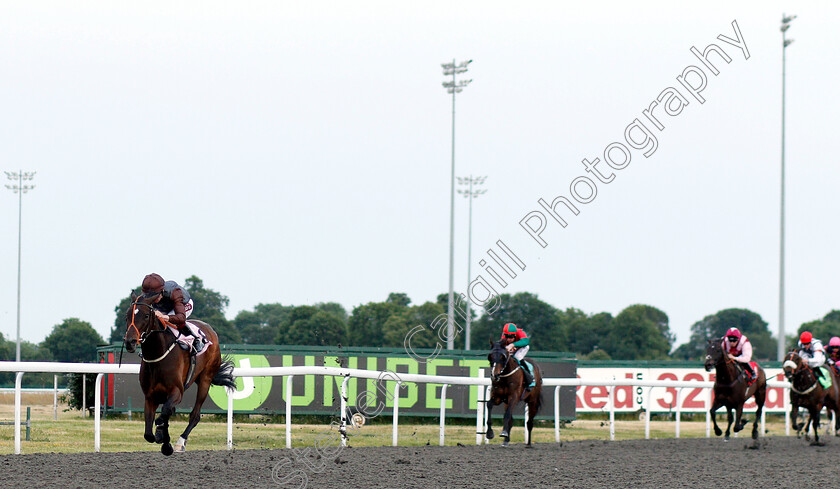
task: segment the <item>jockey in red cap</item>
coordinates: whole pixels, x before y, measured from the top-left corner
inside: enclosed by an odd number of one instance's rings
[[[530,340],[525,332],[513,323],[507,323],[503,328],[501,341],[508,351],[514,352],[514,357],[517,361],[522,369],[524,376],[523,382],[526,387],[526,391],[530,391],[535,384],[534,376],[530,370],[530,366],[524,359],[530,348],[529,344]]]
[[[750,377],[750,381],[754,381],[757,377],[756,373],[750,365],[752,354],[752,347],[747,337],[741,333],[738,329],[733,327],[728,329],[722,340],[722,348],[727,354],[728,358],[741,363],[747,373]]]
[[[798,346],[799,350],[798,354],[814,371],[817,376],[822,378],[822,370],[818,367],[822,367],[826,361],[825,350],[820,340],[813,338],[812,333],[808,331],[805,331],[801,334]]]

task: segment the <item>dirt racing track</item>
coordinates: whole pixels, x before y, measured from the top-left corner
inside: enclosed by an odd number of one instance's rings
[[[166,458],[157,452],[11,455],[2,456],[2,487],[57,487],[68,488],[117,487],[146,488],[175,487],[198,488],[304,487],[302,474],[306,474],[306,488],[458,488],[545,487],[578,488],[747,487],[777,488],[835,486],[840,458],[840,439],[830,438],[825,446],[811,447],[802,439],[782,437],[761,440],[757,447],[751,440],[735,439],[725,444],[721,439],[683,439],[618,441],[581,441],[558,444],[538,444],[531,450],[517,444],[505,449],[498,445],[485,446],[344,448],[330,460],[311,461],[320,472],[315,472],[302,461],[289,462],[294,458],[290,450],[197,451]],[[272,480],[273,468],[279,475],[301,470],[285,482]]]

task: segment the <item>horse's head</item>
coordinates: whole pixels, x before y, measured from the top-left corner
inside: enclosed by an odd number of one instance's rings
[[[724,355],[720,341],[712,339],[713,340],[707,340],[706,354],[704,364],[705,370],[710,371],[714,369],[716,365],[720,362]]]
[[[491,350],[488,356],[488,360],[491,367],[491,378],[493,382],[496,382],[508,363],[509,356],[509,352],[502,346],[500,342],[491,342]]]
[[[785,377],[790,381],[796,373],[805,367],[805,365],[801,357],[794,351],[790,351],[784,358],[783,365],[783,369]]]
[[[144,295],[138,296],[133,291],[130,298],[131,302],[125,316],[127,330],[124,339],[124,344],[127,351],[131,353],[135,351],[138,344],[142,344],[150,332],[158,329],[160,324],[155,315],[153,309],[153,305],[158,295],[148,296]]]

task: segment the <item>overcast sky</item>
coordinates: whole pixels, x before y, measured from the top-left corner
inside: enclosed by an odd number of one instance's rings
[[[473,82],[456,101],[456,175],[487,175],[486,194],[473,202],[473,273],[488,276],[478,264],[500,238],[527,266],[499,292],[530,291],[557,307],[616,313],[632,303],[652,304],[666,312],[679,343],[687,341],[691,324],[723,308],[742,307],[756,311],[778,331],[781,110],[781,13],[799,14],[788,33],[795,41],[787,50],[787,332],[840,306],[837,215],[840,168],[836,163],[840,29],[838,2],[440,2],[68,2],[0,2],[0,169],[37,171],[34,190],[23,197],[22,338],[39,343],[63,318],[81,317],[107,338],[117,303],[151,271],[180,282],[192,274],[230,298],[229,318],[260,303],[307,304],[334,300],[349,309],[400,290],[420,304],[448,289],[451,98],[445,93],[440,62],[473,59],[468,76]],[[15,338],[18,197],[0,188],[0,333]],[[548,217],[541,248],[520,225],[522,218],[559,195],[570,197],[570,183],[586,175],[597,185],[597,194],[564,228]],[[630,164],[617,171],[600,162],[598,169],[615,177],[608,185],[594,179],[580,160],[601,158],[609,143],[626,143],[624,129],[638,117],[653,132],[658,146],[648,158],[632,147]],[[467,202],[456,196],[456,288],[463,291],[467,282]],[[680,90],[689,102],[676,117],[659,113],[660,131],[642,113],[668,86]],[[676,79],[691,64],[705,70],[704,104],[692,97]],[[690,51],[715,42],[732,60],[709,57],[720,73],[713,76]],[[717,37],[737,37],[731,22],[736,21],[749,54]]]

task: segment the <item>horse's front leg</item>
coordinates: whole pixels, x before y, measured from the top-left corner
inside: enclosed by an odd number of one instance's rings
[[[824,444],[819,441],[819,435],[820,413],[822,406],[818,406],[815,408],[809,408],[810,418],[810,422],[814,430],[814,441],[810,443],[813,446],[820,446]]]
[[[170,455],[174,452],[170,442],[170,437],[168,429],[169,418],[175,413],[175,405],[181,402],[182,393],[179,389],[173,388],[161,409],[161,415],[155,421],[156,428],[155,437],[156,441],[162,444],[161,451],[164,455]]]
[[[713,422],[714,430],[716,436],[721,436],[723,432],[719,427],[716,420],[716,411],[723,405],[716,398],[712,405],[710,411],[710,415]]]
[[[507,405],[504,417],[503,430],[501,436],[504,438],[503,445],[507,446],[509,442],[511,429],[513,424],[513,410],[516,404],[516,400],[518,396],[510,396],[507,401]]]
[[[725,432],[724,441],[729,441],[730,437],[730,431],[733,421],[733,414],[732,409],[728,406],[726,406],[728,423],[727,427]]]
[[[158,404],[153,401],[149,398],[146,398],[144,411],[145,419],[145,429],[144,438],[147,442],[152,443],[156,442],[156,438],[152,430],[153,425]]]
[[[797,438],[802,436],[801,431],[804,425],[802,423],[798,423],[799,408],[798,404],[791,402],[791,416],[790,414],[791,421],[791,426],[797,434]]]
[[[492,408],[494,404],[494,398],[490,397],[492,398],[486,402],[486,415],[487,421],[485,437],[489,440],[493,439],[495,435],[491,425],[491,414]]]
[[[740,432],[744,427],[746,425],[746,421],[742,419],[743,413],[743,405],[738,405],[735,409],[735,424],[733,430],[736,433]]]

